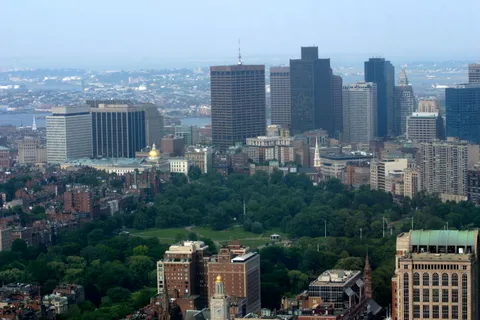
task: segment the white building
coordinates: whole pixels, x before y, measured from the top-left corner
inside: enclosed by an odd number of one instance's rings
[[[182,173],[186,175],[188,175],[190,167],[192,166],[192,161],[182,157],[177,157],[179,158],[173,158],[169,159],[170,168],[170,172],[173,173]]]
[[[373,140],[376,134],[377,123],[377,87],[375,83],[369,82],[365,83],[359,82],[361,83],[352,84],[343,86],[343,126],[344,130],[343,134],[344,142],[361,142],[368,143]]]
[[[56,107],[52,108],[52,115],[46,117],[47,158],[48,163],[61,163],[69,159],[74,159],[92,156],[92,122],[88,107],[78,106],[73,107]]]

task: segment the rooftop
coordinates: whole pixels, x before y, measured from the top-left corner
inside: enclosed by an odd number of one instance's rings
[[[366,159],[370,159],[374,156],[366,154],[337,154],[331,153],[329,154],[320,154],[321,158],[332,160],[351,160]]]
[[[472,246],[472,248],[475,248],[478,241],[478,231],[441,230],[430,230],[426,231],[420,230],[414,230],[410,232],[410,246]]]
[[[434,118],[438,117],[438,113],[436,112],[413,112],[411,116],[413,117]]]
[[[361,274],[361,272],[357,270],[344,270],[339,269],[335,270],[328,270],[322,273],[316,280],[312,281],[310,285],[330,285],[337,286],[341,285],[342,286],[351,280],[355,278]]]
[[[427,261],[437,262],[435,261],[447,262],[451,261],[452,262],[467,262],[471,260],[472,256],[471,254],[444,254],[436,253],[438,254],[424,253],[412,253],[410,258],[415,261]]]

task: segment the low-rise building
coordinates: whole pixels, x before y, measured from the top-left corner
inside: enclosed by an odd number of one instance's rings
[[[173,158],[169,159],[169,163],[170,167],[169,169],[171,173],[182,173],[186,175],[188,175],[190,168],[193,165],[192,161],[183,157],[179,157],[177,158]]]
[[[191,161],[193,165],[199,167],[204,174],[210,172],[212,167],[212,154],[213,152],[211,147],[205,147],[191,146],[186,148],[185,153],[185,158]]]

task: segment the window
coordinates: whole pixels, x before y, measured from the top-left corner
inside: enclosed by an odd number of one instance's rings
[[[414,288],[413,291],[413,301],[416,302],[420,302],[420,289]]]
[[[451,285],[454,286],[458,286],[458,275],[457,273],[453,273],[451,277]]]
[[[430,316],[429,305],[423,305],[423,318],[430,318]]]
[[[409,318],[409,277],[408,273],[404,273],[403,286],[404,284],[404,299],[403,304],[404,314],[403,316],[404,320],[408,320]]]
[[[454,305],[452,305],[451,312],[451,318],[454,319],[458,319],[458,306]]]
[[[415,272],[413,275],[413,285],[416,286],[420,285],[420,278],[419,273]]]
[[[433,289],[432,292],[432,301],[435,302],[439,302],[439,289]]]
[[[432,305],[432,315],[434,319],[438,319],[439,317],[439,307],[438,305],[434,305],[433,307]]]
[[[423,302],[428,302],[430,301],[429,296],[429,289],[423,289]]]
[[[449,294],[448,289],[442,289],[442,302],[448,302],[449,300]]]
[[[465,320],[467,319],[468,311],[468,277],[466,273],[462,274],[462,319]]]
[[[443,273],[442,276],[442,286],[448,286],[449,278],[447,273]]]
[[[443,305],[442,308],[442,319],[448,319],[449,315],[449,309],[448,305]]]
[[[429,275],[428,273],[424,273],[423,276],[423,284],[424,286],[428,286],[430,285],[429,282]]]
[[[414,319],[416,319],[420,318],[420,306],[418,305],[414,305],[413,308],[413,315]]]
[[[432,277],[432,286],[438,286],[439,284],[439,277],[438,273],[434,273]]]
[[[452,289],[451,298],[452,296],[451,300],[452,298],[451,302],[458,302],[458,289]]]

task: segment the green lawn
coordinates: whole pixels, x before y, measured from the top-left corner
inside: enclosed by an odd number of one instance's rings
[[[148,229],[143,231],[141,230],[132,230],[130,231],[132,235],[143,237],[156,237],[160,239],[161,240],[171,240],[167,242],[172,242],[176,239],[179,234],[185,237],[188,235],[188,231],[183,228],[177,228],[161,229],[156,228],[152,229]]]

